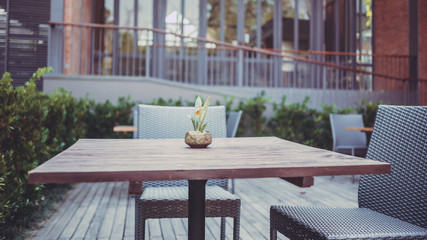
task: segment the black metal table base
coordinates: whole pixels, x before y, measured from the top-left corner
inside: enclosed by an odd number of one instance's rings
[[[188,240],[201,240],[205,239],[205,206],[206,184],[207,180],[188,180],[189,184],[188,220]]]

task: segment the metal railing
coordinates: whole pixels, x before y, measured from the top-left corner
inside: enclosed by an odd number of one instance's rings
[[[151,28],[135,27],[124,27],[112,25],[90,24],[80,24],[56,22],[50,22],[51,28],[49,62],[57,65],[61,74],[84,75],[103,75],[155,77],[177,82],[193,84],[223,86],[303,88],[409,92],[413,91],[420,80],[410,80],[408,76],[409,56],[376,55],[327,52],[299,51],[277,51],[269,49],[258,49],[216,41],[211,41],[201,38],[194,38]]]

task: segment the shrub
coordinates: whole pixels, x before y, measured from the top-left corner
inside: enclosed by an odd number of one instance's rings
[[[154,99],[151,103],[147,103],[150,105],[167,106],[184,106],[182,99],[177,100],[175,101],[171,99],[170,99],[167,101],[160,97],[158,99]],[[194,103],[189,101],[185,104],[188,106],[192,106],[193,104]]]
[[[315,141],[321,133],[321,129],[317,127],[319,120],[317,117],[318,113],[316,110],[308,108],[308,104],[310,100],[307,96],[301,104],[297,103],[286,105],[285,106],[286,96],[283,96],[280,105],[273,104],[274,114],[268,123],[269,126],[275,136],[288,140],[312,146],[316,146],[317,142]]]
[[[242,115],[236,135],[239,136],[263,136],[268,134],[266,128],[267,118],[263,115],[266,109],[265,104],[270,101],[270,98],[265,97],[265,92],[261,92],[260,94],[253,98],[249,99],[245,102],[241,101],[236,111],[242,110],[243,111]]]
[[[127,97],[122,97],[118,99],[117,105],[113,105],[108,99],[105,103],[96,103],[93,99],[89,100],[87,98],[80,101],[87,102],[88,107],[88,111],[86,111],[85,120],[87,127],[86,138],[127,138],[131,136],[131,133],[123,134],[117,134],[113,131],[114,125],[132,125],[133,120],[131,117],[133,114],[133,108],[137,103],[130,101],[130,96]]]
[[[38,70],[31,80],[25,86],[14,88],[12,86],[12,79],[9,73],[5,73],[0,81],[0,100],[1,98],[0,111],[1,118],[0,127],[0,150],[1,154],[0,171],[0,177],[2,182],[2,186],[0,198],[0,231],[4,237],[8,237],[22,226],[27,226],[28,220],[34,208],[37,208],[38,202],[40,200],[42,187],[35,185],[31,185],[27,184],[27,172],[48,159],[50,152],[50,147],[47,143],[48,130],[44,125],[44,120],[48,113],[46,106],[49,98],[36,90],[35,80],[44,73],[52,70],[48,68]]]
[[[0,143],[0,239],[10,239],[21,235],[21,229],[28,227],[30,222],[40,217],[44,210],[51,205],[53,201],[57,200],[65,190],[69,188],[69,185],[36,185],[28,184],[27,179],[28,171],[34,168],[74,143],[77,139],[85,137],[118,137],[112,131],[114,124],[131,124],[131,113],[135,103],[130,101],[130,97],[126,98],[120,98],[116,106],[108,102],[104,103],[97,103],[87,98],[79,100],[71,96],[70,92],[60,89],[51,94],[46,94],[36,90],[35,81],[53,69],[49,68],[40,68],[24,86],[14,88],[11,84],[13,80],[9,73],[5,73],[0,81]]]
[[[356,108],[356,112],[363,115],[364,125],[364,126],[369,127],[374,127],[374,124],[376,115],[378,108],[379,104],[380,105],[384,103],[381,101],[374,103],[370,101],[369,102],[365,99],[366,100],[362,100],[360,104],[357,104]]]

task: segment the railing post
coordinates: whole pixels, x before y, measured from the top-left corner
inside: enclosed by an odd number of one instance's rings
[[[10,19],[10,1],[8,0],[6,3],[6,24],[5,28],[6,26],[5,32],[6,30],[5,37],[5,45],[4,62],[4,72],[7,72],[8,70],[8,63],[9,41],[9,37]]]
[[[149,77],[150,75],[150,54],[149,37],[149,31],[147,30],[146,47],[146,58],[145,65],[146,75],[144,76]]]
[[[62,74],[63,72],[63,31],[64,27],[60,26],[50,25],[49,31],[48,56],[48,65],[53,67],[53,72]],[[63,14],[64,5],[64,1],[59,1],[51,0],[50,21],[63,22],[64,18]]]
[[[243,85],[243,50],[241,49],[238,50],[237,68],[237,86],[242,87]]]

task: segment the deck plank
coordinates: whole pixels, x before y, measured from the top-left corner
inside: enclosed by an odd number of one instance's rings
[[[111,236],[115,218],[117,210],[118,203],[120,196],[121,191],[118,187],[121,183],[119,182],[114,184],[116,185],[115,186],[111,195],[109,203],[107,207],[106,213],[103,219],[103,221],[101,227],[99,231],[98,238],[99,239],[103,240],[104,239],[110,239],[110,235]]]
[[[125,239],[129,238],[130,239],[134,239],[135,233],[135,195],[131,194],[129,194],[127,195],[128,199],[128,207],[126,217],[125,233],[124,238]]]
[[[86,185],[89,187],[89,191],[85,198],[84,199],[78,207],[77,211],[74,214],[62,232],[59,238],[62,239],[70,239],[72,238],[74,233],[78,228],[79,224],[81,223],[84,216],[93,200],[96,195],[96,194],[99,189],[99,184],[94,184],[90,186]]]
[[[72,202],[76,199],[84,185],[80,184],[79,184],[72,190],[67,193],[64,199],[66,200],[57,206],[56,210],[47,221],[40,222],[40,227],[39,225],[40,230],[36,231],[37,235],[35,235],[33,239],[37,240],[40,239],[50,239],[49,234],[59,221],[60,217],[65,214],[68,210]]]
[[[123,182],[119,184],[120,191],[117,193],[119,194],[118,203],[116,209],[116,213],[114,218],[114,222],[110,239],[119,239],[123,238],[125,229],[126,217],[126,215],[128,207],[128,184],[127,182]]]
[[[90,203],[84,216],[82,217],[78,227],[74,233],[71,239],[74,240],[82,240],[85,238],[86,234],[89,229],[90,224],[93,219],[102,199],[104,193],[108,183],[97,183],[92,185],[94,189],[96,186],[96,193],[93,199]]]
[[[58,218],[55,222],[55,224],[45,237],[39,239],[59,239],[61,234],[66,227],[70,220],[76,212],[76,211],[79,207],[79,206],[85,199],[90,189],[89,185],[84,185],[80,191],[78,193],[77,197],[71,203],[68,207],[68,211],[64,211],[62,215],[58,216]]]
[[[107,209],[108,204],[110,200],[110,197],[114,187],[114,183],[108,183],[107,187],[103,193],[98,209],[95,214],[91,222],[88,230],[84,239],[90,240],[91,239],[96,239],[103,220],[106,213],[105,209]]]
[[[119,183],[87,183],[77,184],[67,194],[64,200],[50,218],[41,224],[39,229],[34,231],[32,236],[26,240],[53,239],[77,240],[86,239],[122,239],[127,240],[134,239],[135,200],[133,195],[127,193],[129,183],[117,182]],[[329,206],[352,207],[357,207],[357,194],[358,182],[351,184],[352,176],[340,176],[335,178],[327,177],[316,177],[313,186],[309,188],[300,188],[278,178],[252,179],[235,179],[235,194],[240,197],[242,202],[241,206],[240,237],[244,240],[256,240],[269,239],[269,209],[271,205]],[[147,221],[146,240],[187,239],[187,219],[151,219]],[[220,229],[220,218],[207,218],[206,239],[219,239]],[[227,219],[226,228],[226,239],[232,239],[232,219]],[[279,234],[278,239],[287,239]]]

